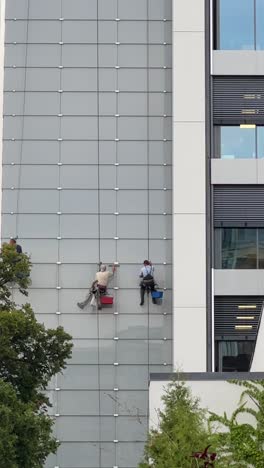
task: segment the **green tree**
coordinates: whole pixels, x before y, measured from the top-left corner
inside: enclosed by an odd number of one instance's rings
[[[159,419],[159,427],[150,431],[147,443],[145,447],[144,460],[140,463],[139,468],[189,468],[192,466],[198,466],[197,462],[190,457],[194,452],[203,451],[210,443],[210,435],[206,428],[206,412],[200,408],[199,400],[193,397],[190,390],[184,382],[178,381],[173,381],[168,387],[162,399],[164,406],[164,411],[159,411],[158,415]]]
[[[53,423],[52,419],[45,413],[44,409],[37,412],[34,404],[22,402],[17,396],[15,391],[11,385],[0,380],[0,468],[41,468],[48,454],[55,453],[58,445],[51,434]]]
[[[30,284],[30,280],[31,262],[29,256],[23,253],[17,253],[15,246],[8,244],[3,244],[0,254],[0,310],[8,310],[16,305],[10,300],[11,294],[10,286],[12,285],[17,286],[19,290],[23,295],[27,296],[28,294],[27,290]]]
[[[264,468],[264,380],[254,381],[237,381],[233,380],[229,382],[241,386],[243,389],[238,407],[229,418],[225,412],[223,417],[211,412],[210,423],[214,428],[218,424],[217,431],[214,436],[214,442],[217,448],[217,452],[220,460],[224,466]],[[241,422],[241,415],[248,415],[249,423]]]
[[[54,329],[47,329],[36,320],[34,313],[29,304],[19,307],[11,299],[11,287],[16,286],[23,295],[28,296],[27,290],[30,284],[30,275],[31,265],[30,258],[25,254],[18,254],[14,246],[4,244],[0,254],[0,468],[42,468],[46,458],[51,453],[55,453],[58,445],[52,434],[53,420],[47,413],[47,407],[50,403],[45,393],[49,380],[56,374],[61,372],[66,367],[66,362],[71,356],[72,343],[70,335],[66,333],[62,327]]]

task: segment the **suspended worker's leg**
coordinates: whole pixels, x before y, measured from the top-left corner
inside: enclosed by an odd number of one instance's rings
[[[154,292],[155,290],[155,285],[154,281],[153,281],[150,286],[151,288],[151,292]],[[156,299],[152,297],[152,302],[153,304],[157,304],[157,300]]]
[[[86,307],[90,301],[92,297],[92,293],[90,291],[83,302],[78,302],[77,305],[80,309],[84,309],[84,307]]]
[[[143,281],[140,284],[140,300],[141,298],[140,306],[144,305],[144,301],[145,289],[146,289],[144,284]]]

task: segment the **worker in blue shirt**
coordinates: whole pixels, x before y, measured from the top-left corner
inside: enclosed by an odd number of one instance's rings
[[[143,263],[144,266],[141,268],[140,273],[140,278],[143,278],[142,279],[140,283],[140,300],[141,298],[140,306],[143,306],[144,302],[144,297],[146,289],[151,289],[149,290],[154,291],[155,289],[154,272],[154,268],[151,262],[147,260],[146,259]],[[156,304],[156,300],[157,299],[153,298],[152,299],[153,304]]]

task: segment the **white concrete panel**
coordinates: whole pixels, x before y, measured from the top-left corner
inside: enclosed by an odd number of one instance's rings
[[[206,308],[174,308],[174,330],[173,328],[174,346],[173,355],[174,370],[182,372],[201,372],[206,371],[206,349],[207,345],[206,336]],[[191,284],[189,293],[191,296]]]
[[[3,144],[2,140],[3,134],[3,98],[4,76],[4,53],[5,31],[5,7],[6,3],[5,0],[2,0],[0,4],[0,206],[2,206],[2,160]],[[1,219],[0,221],[0,237],[1,235]]]
[[[239,50],[235,51],[231,50],[214,50],[212,56],[212,63],[213,75],[241,76],[245,75],[258,76],[264,75],[264,51],[259,51]]]
[[[205,16],[204,7],[204,0],[174,0],[173,5],[173,31],[204,31],[204,20]]]
[[[174,307],[205,307],[206,303],[206,241],[205,237],[206,231],[206,220],[205,215],[193,214],[194,215],[174,214],[174,250],[173,254],[174,268]]]
[[[264,362],[263,358],[264,354],[264,313],[262,313],[262,316],[260,326],[258,332],[255,349],[251,366],[250,371],[253,372],[260,372],[264,371]]]
[[[173,39],[174,43],[173,50],[173,63],[175,67],[174,78],[174,99],[173,103],[174,107],[174,121],[181,121],[192,122],[205,120],[205,63],[204,40],[204,32],[173,32]]]
[[[217,159],[211,159],[211,184],[258,184],[258,165],[260,161],[255,159],[235,159],[231,160]],[[264,164],[262,164],[263,168],[263,184],[264,182]]]
[[[204,124],[199,122],[178,122],[174,124],[174,138],[175,142],[174,149],[174,162],[173,166],[174,176],[174,188],[173,195],[174,213],[205,213],[205,162],[205,133]]]
[[[264,289],[264,270],[237,270],[216,269],[214,272],[214,279],[215,295],[228,295],[232,296],[237,295],[263,295]]]
[[[257,183],[260,184],[264,184],[264,159],[261,159],[257,160]]]
[[[200,399],[200,405],[204,408],[221,415],[226,412],[229,417],[237,407],[242,390],[242,388],[238,386],[225,381],[210,381],[205,380],[203,381],[187,381],[187,385],[191,388],[192,394]],[[168,381],[151,381],[149,395],[150,418],[149,418],[151,427],[156,428],[158,427],[158,409],[165,409],[160,397],[164,394],[164,389],[168,386]],[[246,414],[240,417],[239,421],[248,422],[252,422],[251,416]],[[249,400],[246,399],[248,407],[253,407],[253,403]]]

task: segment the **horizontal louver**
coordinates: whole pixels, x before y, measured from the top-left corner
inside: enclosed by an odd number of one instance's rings
[[[230,185],[220,186],[214,186],[214,227],[264,227],[264,185],[245,185],[241,186],[237,185]]]
[[[236,337],[237,338],[248,337],[252,339],[256,339],[261,315],[264,297],[260,296],[216,296],[214,302],[214,316],[215,338],[217,340],[230,337],[232,338]]]
[[[213,109],[214,123],[218,125],[248,123],[253,123],[264,124],[264,77],[214,77],[213,98]]]

